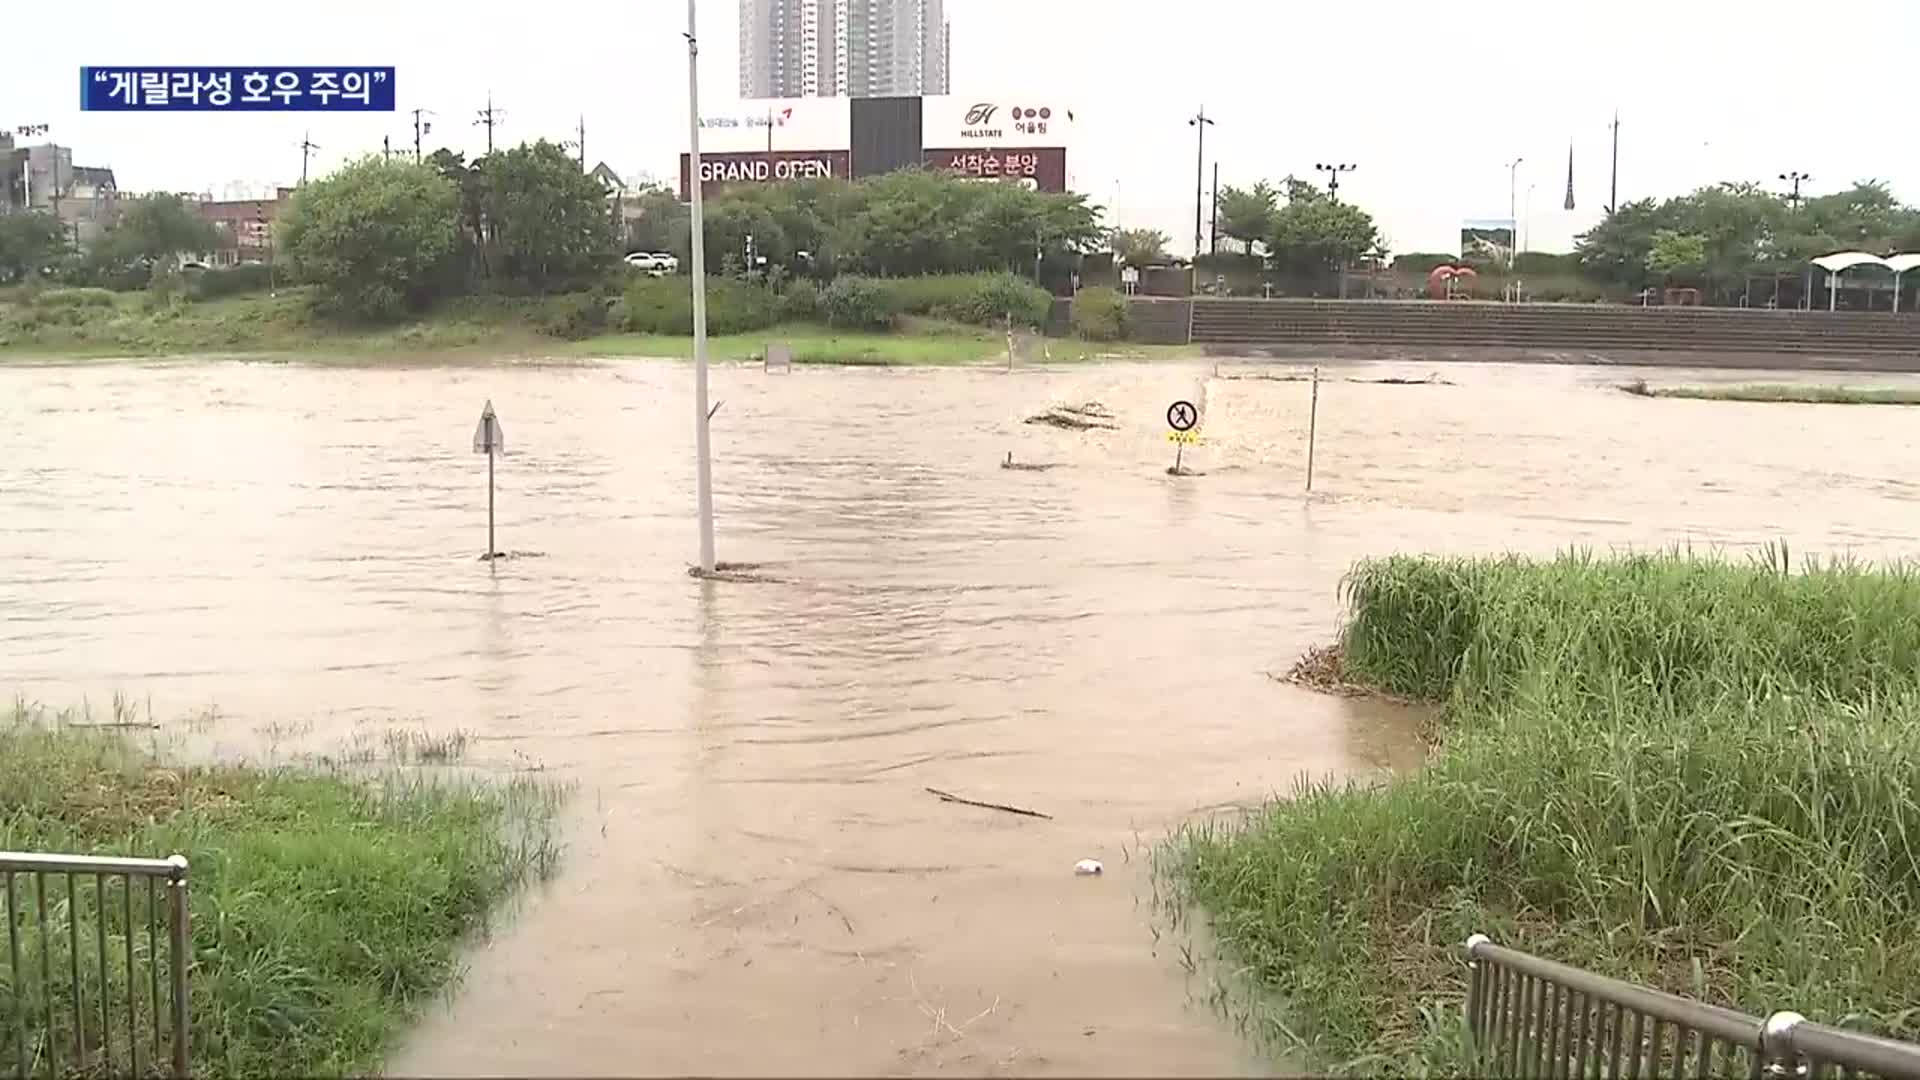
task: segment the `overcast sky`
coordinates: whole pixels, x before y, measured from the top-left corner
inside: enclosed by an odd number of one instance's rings
[[[1374,213],[1394,250],[1455,250],[1461,219],[1507,216],[1509,161],[1522,156],[1517,195],[1533,249],[1564,250],[1607,201],[1610,118],[1621,112],[1620,198],[1671,194],[1723,178],[1768,181],[1793,168],[1812,173],[1815,193],[1864,177],[1885,180],[1907,201],[1920,199],[1920,150],[1911,95],[1900,89],[1920,43],[1918,0],[1848,0],[1844,3],[1533,0],[1318,2],[1277,0],[945,0],[953,29],[953,93],[965,96],[1041,95],[1073,106],[1080,120],[1068,162],[1076,188],[1116,210],[1120,225],[1158,227],[1191,248],[1196,146],[1186,119],[1202,105],[1217,119],[1206,147],[1225,184],[1313,173],[1316,160],[1358,163],[1341,193]],[[546,0],[538,4],[437,0],[341,0],[294,6],[203,0],[190,5],[94,0],[78,22],[71,7],[15,0],[0,21],[0,126],[45,122],[81,165],[112,166],[123,190],[227,190],[298,179],[303,132],[311,131],[316,175],[382,143],[411,147],[410,108],[435,110],[427,145],[481,151],[485,133],[472,123],[490,89],[505,118],[497,139],[568,138],[584,113],[589,156],[626,173],[671,177],[686,140],[685,8],[679,0]],[[395,65],[398,114],[81,114],[76,97],[79,66],[117,64]],[[701,0],[702,111],[719,112],[737,96],[735,0]],[[1561,210],[1571,141],[1577,210]],[[1821,72],[1859,72],[1827,88]]]

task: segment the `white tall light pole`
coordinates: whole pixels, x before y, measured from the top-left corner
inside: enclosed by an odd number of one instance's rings
[[[1514,256],[1517,252],[1518,242],[1518,221],[1516,191],[1517,179],[1517,168],[1524,161],[1524,157],[1517,157],[1509,164],[1510,176],[1509,222],[1515,234],[1509,239],[1514,246],[1510,255],[1510,269],[1513,264]]]
[[[688,0],[689,98],[690,148],[689,156],[691,285],[692,289],[695,379],[694,410],[696,425],[696,484],[700,539],[700,569],[710,575],[716,567],[711,478],[708,389],[706,301],[704,290],[704,240],[698,88],[697,0]]]

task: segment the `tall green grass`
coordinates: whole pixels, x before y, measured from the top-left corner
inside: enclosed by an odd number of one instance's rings
[[[1341,637],[1349,678],[1438,702],[1444,743],[1423,771],[1373,786],[1312,785],[1243,823],[1197,827],[1173,853],[1176,881],[1207,910],[1226,949],[1284,1002],[1292,1029],[1328,1064],[1358,1071],[1451,1072],[1462,1068],[1457,1017],[1463,984],[1457,948],[1469,933],[1756,1013],[1789,1006],[1828,1022],[1851,1020],[1895,1036],[1920,1036],[1912,973],[1920,968],[1920,578],[1910,568],[1831,563],[1790,571],[1782,548],[1746,566],[1679,553],[1609,558],[1570,553],[1555,560],[1391,558],[1359,564],[1344,585],[1351,614]]]
[[[458,977],[459,947],[486,926],[513,892],[554,872],[560,852],[553,827],[561,791],[526,779],[494,784],[380,767],[345,770],[167,765],[118,735],[40,720],[18,706],[0,725],[0,849],[189,858],[193,960],[190,997],[195,1073],[201,1075],[369,1075],[402,1028]],[[17,987],[0,967],[0,1069],[13,1069],[17,1044],[16,1009],[26,1009],[29,1059],[42,1069],[49,1051],[36,919],[20,922],[25,975]],[[83,954],[94,956],[91,879],[81,879],[75,909],[68,909],[65,879],[51,876],[49,972],[55,1002],[52,1052],[71,1071],[73,1032],[63,1008],[72,987],[66,964],[68,923],[78,913]],[[125,919],[117,884],[106,895],[108,951],[116,954]],[[127,973],[123,962],[107,968],[116,1025],[123,1024]],[[101,999],[97,967],[81,964],[82,998],[96,1010]],[[136,945],[145,957],[147,918],[143,885],[133,898]],[[96,1015],[85,1039],[89,1072],[101,1069]],[[37,912],[31,877],[15,878],[28,912]],[[429,743],[408,741],[406,762],[429,759]],[[116,1069],[126,1070],[124,1030],[114,1028]],[[146,975],[135,973],[137,994],[146,1008]],[[139,1039],[148,1045],[152,1025],[142,1018]]]
[[[1898,388],[1870,388],[1785,384],[1756,384],[1701,386],[1651,387],[1642,378],[1621,385],[1620,389],[1635,396],[1762,403],[1920,405],[1920,391]]]

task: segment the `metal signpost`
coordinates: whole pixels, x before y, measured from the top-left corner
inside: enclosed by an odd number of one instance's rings
[[[1317,432],[1317,407],[1319,371],[1316,366],[1313,370],[1310,411],[1309,443],[1306,470],[1306,489],[1309,494],[1312,489],[1315,447]]]
[[[495,504],[494,459],[496,454],[504,454],[504,436],[492,404],[489,399],[485,404],[473,437],[473,452],[487,454],[488,472],[488,521],[486,554],[482,557],[487,560],[498,558],[502,553],[497,550],[495,542]]]
[[[1199,437],[1195,429],[1199,416],[1197,407],[1190,402],[1177,399],[1167,410],[1166,417],[1170,430],[1168,440],[1176,443],[1176,463],[1168,473],[1181,476],[1184,445],[1198,442]]]

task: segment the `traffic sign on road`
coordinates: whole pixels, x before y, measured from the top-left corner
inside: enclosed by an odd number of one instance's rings
[[[1191,430],[1197,423],[1199,410],[1191,403],[1184,400],[1178,400],[1168,407],[1166,417],[1169,425],[1175,432],[1185,432]]]

